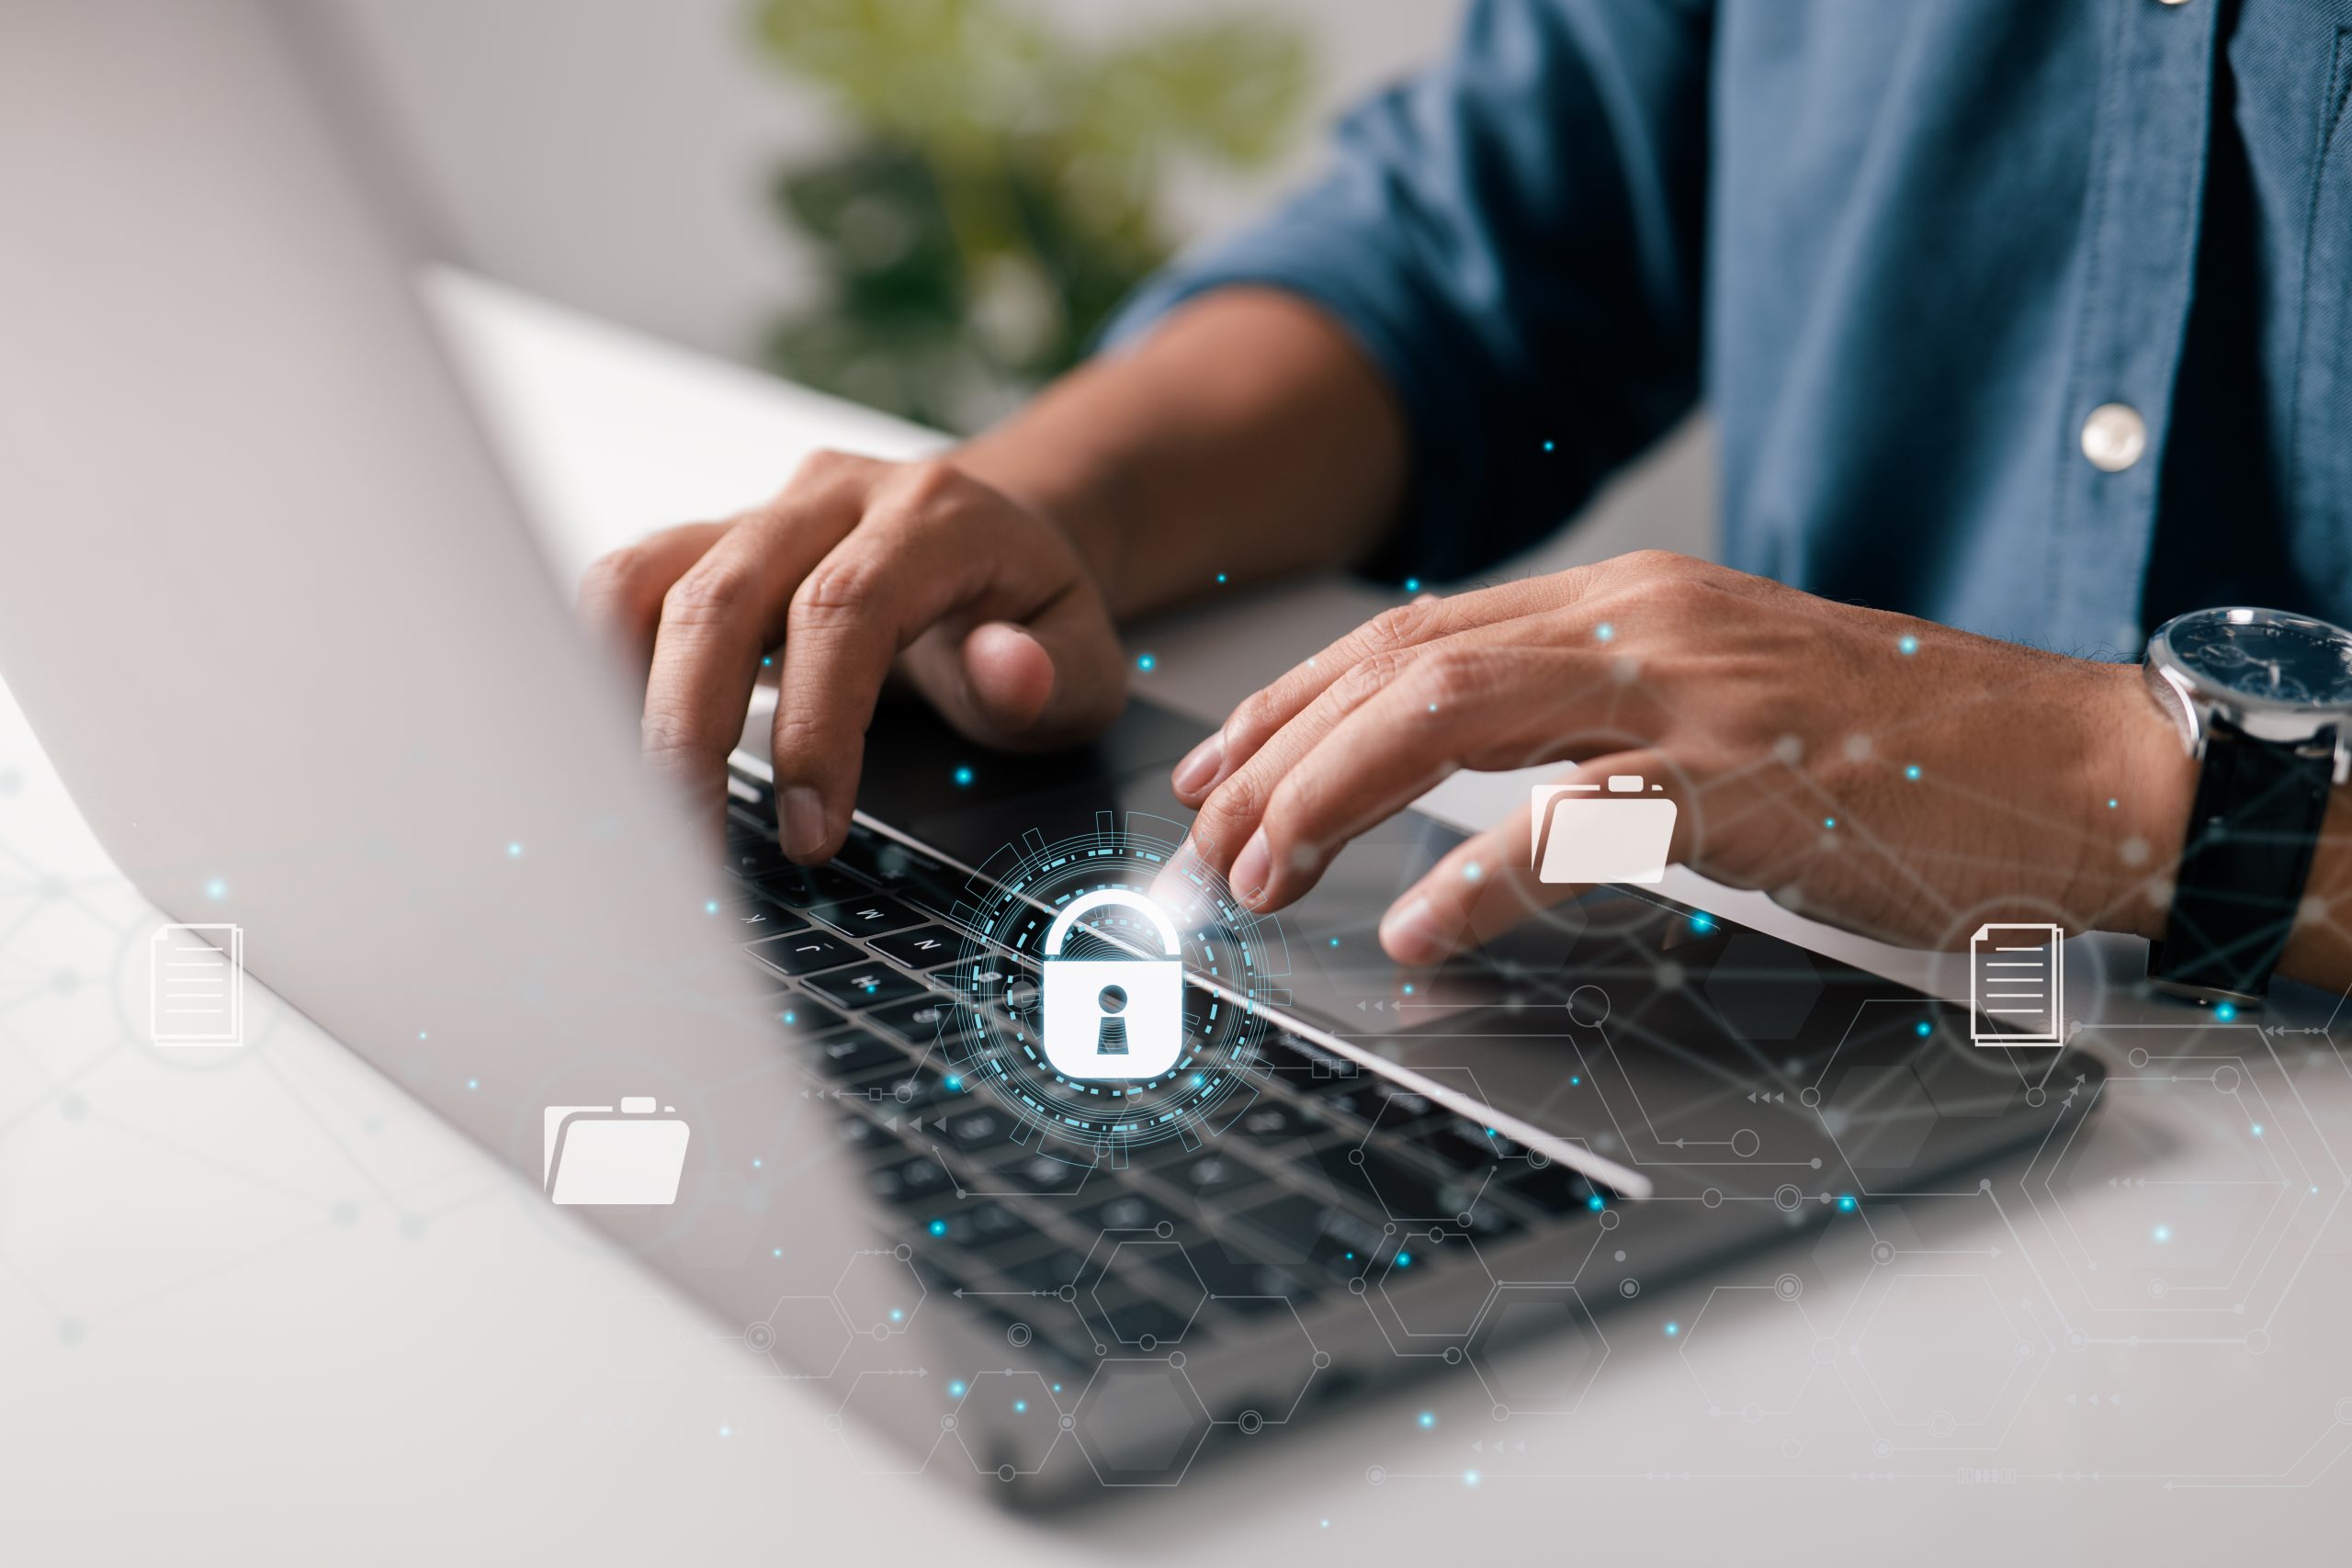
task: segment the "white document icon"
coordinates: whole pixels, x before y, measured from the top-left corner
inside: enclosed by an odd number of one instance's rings
[[[563,1205],[658,1206],[674,1203],[690,1135],[689,1124],[674,1117],[674,1107],[662,1107],[659,1117],[653,1097],[623,1098],[617,1105],[568,1105],[545,1107],[543,1123],[543,1186],[553,1202]]]
[[[1970,953],[1972,1039],[1980,1045],[2063,1044],[2063,930],[2053,922],[1982,925],[1972,940]]]
[[[242,1045],[243,975],[241,927],[232,923],[165,924],[151,937],[151,1039],[157,1047],[233,1047]]]
[[[1636,773],[1610,775],[1606,786],[1586,783],[1533,785],[1531,797],[1532,864],[1544,884],[1658,883],[1663,876],[1677,814],[1676,803]]]

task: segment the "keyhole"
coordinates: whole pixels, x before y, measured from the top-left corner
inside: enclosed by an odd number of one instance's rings
[[[1101,1055],[1127,1054],[1128,1048],[1125,1020],[1116,1016],[1127,1005],[1128,998],[1123,987],[1114,985],[1103,987],[1098,995],[1098,1005],[1103,1014],[1099,1022],[1097,1051]]]

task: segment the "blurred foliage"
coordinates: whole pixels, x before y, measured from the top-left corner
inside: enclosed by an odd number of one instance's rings
[[[1173,158],[1238,168],[1261,164],[1280,150],[1295,124],[1308,85],[1307,48],[1294,29],[1238,15],[1191,19],[1097,48],[1071,39],[1012,0],[759,0],[754,16],[761,49],[787,70],[824,85],[843,109],[852,134],[833,155],[786,171],[775,186],[780,209],[817,248],[831,298],[775,328],[765,357],[789,377],[945,429],[972,430],[992,420],[1077,359],[1110,310],[1171,250],[1156,217],[1157,198]]]

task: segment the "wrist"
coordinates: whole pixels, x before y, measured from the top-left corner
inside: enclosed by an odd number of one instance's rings
[[[2089,834],[2090,854],[2098,863],[2074,907],[2082,911],[2085,926],[2159,940],[2169,918],[2173,881],[2186,839],[2199,771],[2177,727],[2146,690],[2143,668],[2135,664],[2105,666],[2111,672],[2109,700],[2094,706],[2098,733],[2105,738],[2088,790],[2094,813],[2106,818],[2103,830]]]
[[[1092,449],[1074,432],[1035,428],[1044,409],[1035,408],[951,451],[947,460],[1047,523],[1068,540],[1115,616],[1133,609],[1126,534],[1117,520],[1133,514],[1132,484],[1115,456]]]

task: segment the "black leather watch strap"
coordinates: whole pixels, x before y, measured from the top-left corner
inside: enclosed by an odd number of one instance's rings
[[[2164,939],[2150,949],[2149,977],[2163,988],[2256,999],[2262,997],[2297,916],[2331,792],[2335,736],[2333,726],[2300,745],[2258,739],[2215,715],[2208,724],[2205,752]]]

